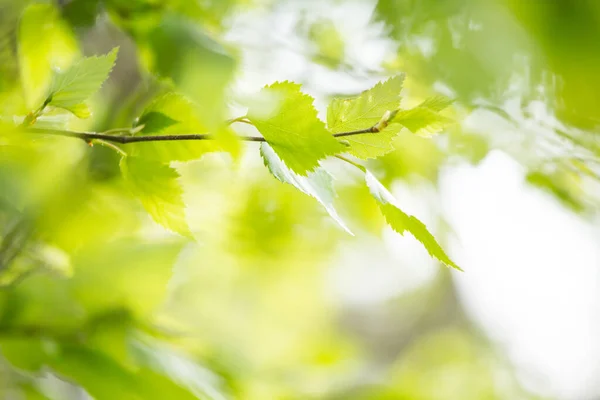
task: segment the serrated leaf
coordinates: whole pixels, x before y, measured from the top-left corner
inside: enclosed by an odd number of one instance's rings
[[[18,50],[20,75],[27,107],[32,110],[40,106],[44,100],[51,84],[54,69],[67,69],[79,55],[78,45],[74,35],[67,23],[61,19],[59,10],[51,4],[32,4],[26,8],[22,15],[19,30],[19,43]]]
[[[56,72],[49,93],[50,105],[68,110],[80,118],[87,118],[90,114],[89,109],[83,103],[99,89],[108,77],[115,63],[118,51],[117,47],[106,55],[89,57],[84,58],[75,63],[69,68],[63,72]]]
[[[189,134],[207,133],[208,129],[199,118],[194,103],[181,94],[171,92],[158,97],[148,105],[138,120],[137,126],[145,126],[137,135],[141,136],[148,135]],[[129,154],[166,163],[173,161],[186,161],[198,159],[205,153],[228,150],[219,140],[205,140],[203,141],[174,141],[152,142],[141,142],[126,146]]]
[[[299,175],[291,171],[268,144],[264,143],[261,146],[261,155],[266,166],[275,178],[284,183],[289,184],[295,187],[303,193],[316,199],[326,210],[333,219],[347,232],[352,235],[352,233],[336,211],[333,204],[335,196],[335,192],[333,186],[333,181],[331,175],[321,168],[317,169],[306,176]]]
[[[182,198],[183,191],[178,181],[179,175],[177,171],[167,165],[151,160],[128,156],[122,159],[120,165],[122,173],[134,195],[139,198],[145,209],[156,222],[173,231],[188,237],[192,236],[185,218],[185,205]]]
[[[259,100],[251,106],[248,113],[248,117],[271,146],[275,152],[288,167],[297,174],[305,176],[319,166],[319,161],[330,155],[342,152],[345,148],[327,130],[324,123],[318,119],[316,110],[313,105],[313,98],[300,91],[300,85],[285,81],[287,82],[278,82],[263,88],[259,95]]]
[[[349,98],[339,98],[333,99],[328,108],[327,123],[329,130],[334,133],[346,132],[370,128],[379,122],[386,112],[396,110],[400,107],[401,93],[404,77],[403,75],[399,75],[379,83],[372,88],[355,97]],[[347,152],[359,158],[364,159],[379,157],[393,150],[391,143],[403,126],[396,124],[391,124],[380,132],[356,135],[344,137],[350,144]]]
[[[462,271],[446,254],[434,237],[423,223],[415,217],[404,213],[396,204],[396,200],[392,195],[377,179],[372,173],[365,169],[365,179],[370,192],[377,202],[383,215],[390,226],[398,233],[402,235],[407,231],[413,235],[418,241],[422,243],[431,256],[437,259],[445,265]]]

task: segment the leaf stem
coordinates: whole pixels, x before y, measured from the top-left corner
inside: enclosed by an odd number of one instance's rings
[[[120,155],[123,156],[127,156],[127,153],[121,149],[121,148],[116,145],[105,140],[99,139],[95,139],[91,141],[90,140],[90,145],[97,144],[111,149],[115,151]]]
[[[247,116],[241,116],[239,117],[227,120],[225,124],[230,125],[236,122],[239,122],[248,124],[253,125],[251,121],[249,120],[248,120]]]
[[[366,168],[363,166],[343,156],[339,155],[335,155],[335,157],[352,165],[359,169],[363,172],[366,172]]]

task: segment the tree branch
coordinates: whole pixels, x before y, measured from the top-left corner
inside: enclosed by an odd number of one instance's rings
[[[122,144],[145,142],[172,141],[182,141],[213,140],[216,138],[210,134],[181,134],[159,135],[129,136],[114,135],[105,133],[85,132],[69,131],[53,129],[31,128],[26,128],[25,132],[29,133],[47,135],[77,138],[89,142],[97,140]],[[346,132],[342,132],[333,134],[334,137],[342,137],[368,133],[375,133],[379,131],[376,125],[369,128],[365,129]],[[240,136],[240,140],[252,142],[268,142],[264,137],[256,136]],[[246,121],[238,120],[241,123]],[[126,131],[125,129],[121,130],[118,131]]]

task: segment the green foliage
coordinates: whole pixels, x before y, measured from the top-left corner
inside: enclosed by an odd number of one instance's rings
[[[399,75],[378,84],[356,97],[343,99],[339,98],[333,99],[328,109],[327,116],[327,123],[329,131],[336,133],[366,129],[376,125],[387,111],[394,111],[399,109],[401,100],[401,92],[404,79],[404,75]],[[377,134],[368,133],[345,138],[351,144],[348,153],[362,159],[375,158],[383,155],[393,150],[391,143],[402,127],[393,123]]]
[[[189,237],[191,233],[185,219],[185,205],[182,198],[183,192],[181,187],[177,180],[179,176],[176,170],[167,165],[151,160],[138,157],[127,156],[122,159],[120,164],[121,170],[126,181],[133,194],[140,199],[141,203],[153,219],[158,223],[173,231]]]
[[[49,100],[48,105],[65,109],[71,112],[79,118],[89,118],[90,112],[84,102],[99,89],[108,77],[115,63],[117,55],[118,49],[114,48],[111,52],[104,56],[90,57],[84,58],[76,62],[65,71],[59,71],[55,73],[48,97]]]
[[[396,205],[397,202],[391,194],[377,179],[371,172],[365,171],[366,182],[373,196],[378,203],[380,208],[388,223],[393,229],[401,235],[408,231],[425,247],[431,256],[436,258],[444,264],[449,267],[462,270],[448,257],[424,224],[416,218],[405,213]]]
[[[438,113],[451,103],[436,96],[409,110],[401,110],[402,73],[356,96],[330,101],[325,122],[319,119],[314,98],[301,91],[301,85],[287,81],[267,85],[253,99],[246,116],[226,120],[239,99],[232,95],[238,64],[236,49],[217,38],[227,12],[245,0],[199,2],[140,0],[75,0],[67,2],[24,2],[0,31],[0,172],[0,374],[16,375],[20,395],[38,399],[48,394],[43,380],[54,379],[67,387],[78,386],[96,399],[247,399],[312,397],[315,389],[357,368],[346,360],[354,355],[354,345],[337,334],[321,285],[323,260],[331,255],[343,233],[332,224],[323,224],[324,210],[346,233],[353,234],[333,205],[350,204],[352,223],[380,235],[385,218],[397,233],[411,232],[440,262],[458,269],[419,220],[397,209],[385,188],[362,166],[342,154],[375,161],[391,172],[386,184],[401,175],[393,168],[434,178],[435,170],[420,154],[440,155],[434,142],[408,134],[438,132],[449,120]],[[351,53],[333,21],[317,20],[306,32],[314,47],[313,60],[331,67],[344,67]],[[366,171],[369,193],[364,185],[335,193],[333,174],[345,186],[335,167],[346,161]],[[271,175],[259,170],[256,143],[249,143],[243,158],[241,141],[260,142],[260,156]],[[417,150],[423,166],[396,159]],[[243,122],[262,136],[240,136],[236,131]],[[393,140],[402,139],[403,153],[394,150]],[[5,22],[4,6],[0,0],[0,22]],[[180,302],[193,305],[182,313]],[[181,236],[167,236],[161,227]],[[105,54],[81,58],[81,54]]]
[[[280,82],[265,87],[260,94],[260,104],[251,106],[248,113],[248,117],[272,147],[275,152],[292,171],[303,176],[318,167],[320,161],[326,157],[341,152],[344,148],[327,130],[324,123],[318,119],[316,110],[313,105],[313,99],[300,91],[300,85],[289,82]]]

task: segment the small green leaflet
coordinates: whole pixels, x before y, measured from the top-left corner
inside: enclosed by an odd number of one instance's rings
[[[199,117],[194,103],[183,95],[176,93],[170,92],[159,96],[148,105],[138,120],[137,126],[144,128],[136,135],[161,135],[206,133],[208,129],[202,122]],[[176,141],[154,142],[142,142],[127,146],[129,154],[166,163],[173,161],[188,161],[198,159],[205,153],[224,150],[219,140],[205,140],[203,141]]]
[[[407,110],[400,110],[394,119],[394,122],[398,123],[407,128],[413,133],[423,136],[429,136],[443,130],[452,120],[438,113],[450,105],[452,101],[445,97],[441,96],[436,96],[426,100],[415,108]]]
[[[418,241],[422,243],[431,256],[437,259],[447,266],[463,271],[446,254],[442,248],[437,242],[432,234],[428,231],[426,226],[418,219],[405,213],[396,206],[396,200],[391,194],[377,179],[370,171],[363,169],[365,172],[365,179],[370,192],[377,202],[383,215],[390,226],[397,232],[402,235],[407,231],[411,233]]]
[[[259,95],[259,100],[249,108],[248,117],[271,146],[275,152],[288,167],[297,174],[305,176],[319,166],[319,161],[327,157],[344,151],[345,147],[334,138],[327,130],[324,123],[318,119],[316,110],[313,105],[313,98],[300,91],[300,85],[285,81],[287,82],[278,82],[263,88]]]
[[[79,118],[88,118],[91,114],[84,102],[97,91],[107,79],[115,63],[118,51],[118,47],[114,49],[106,55],[100,56],[86,57],[73,64],[70,68],[63,72],[56,72],[54,76],[48,97],[50,105],[70,111]]]
[[[386,112],[397,110],[400,106],[401,99],[400,95],[404,79],[404,75],[398,75],[384,82],[380,82],[370,89],[355,97],[349,98],[339,98],[333,99],[328,108],[327,117],[327,124],[330,131],[336,133],[352,131],[370,128],[379,122]],[[350,143],[350,148],[345,150],[350,154],[362,159],[379,157],[393,150],[392,141],[402,128],[399,124],[392,123],[380,132],[363,134],[345,137],[344,140]]]
[[[329,215],[347,232],[352,235],[352,233],[337,213],[333,205],[335,194],[332,183],[332,179],[331,175],[321,168],[317,169],[306,176],[301,176],[291,171],[277,155],[270,145],[263,143],[260,150],[263,159],[266,166],[275,178],[284,183],[292,185],[302,192],[313,197],[324,206]]]
[[[157,111],[146,111],[140,118],[136,126],[143,126],[142,132],[147,133],[157,133],[165,131],[169,127],[179,123],[179,121],[173,119],[167,115],[161,112]]]
[[[179,176],[177,171],[165,164],[137,157],[126,156],[122,158],[120,165],[122,173],[132,192],[139,199],[146,210],[156,222],[173,231],[187,237],[192,237],[185,218],[185,205],[182,198],[183,191],[177,180]]]

